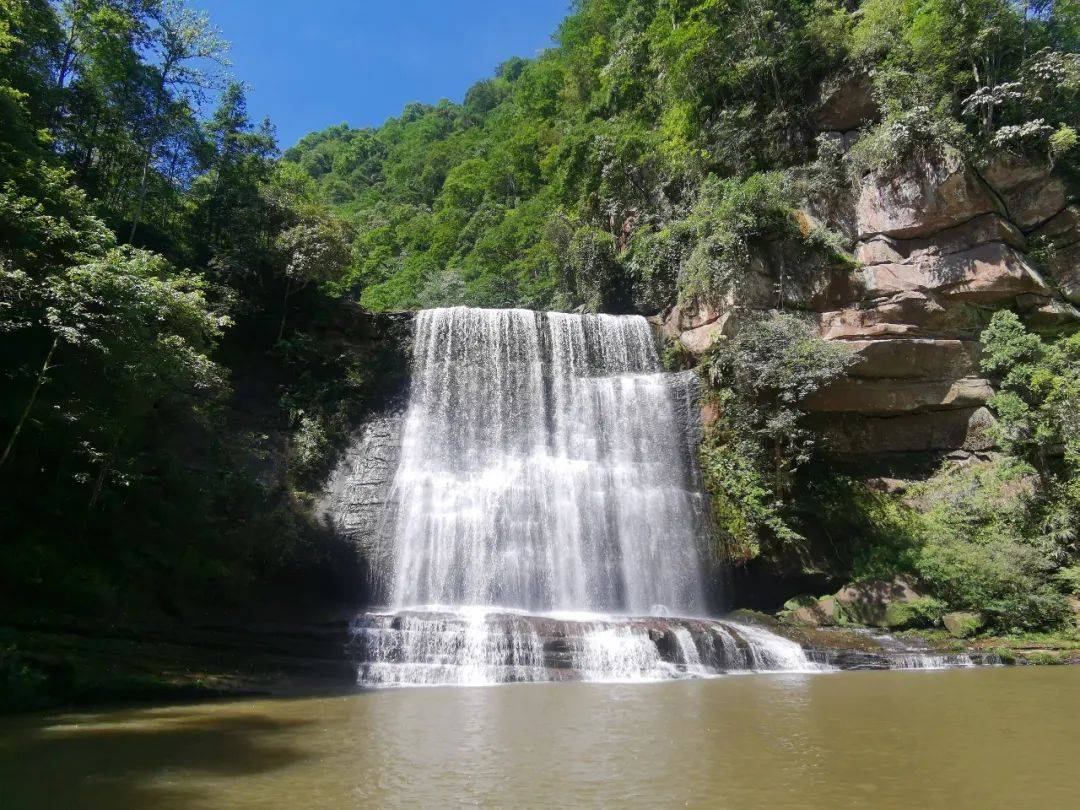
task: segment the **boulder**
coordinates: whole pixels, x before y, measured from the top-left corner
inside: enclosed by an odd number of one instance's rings
[[[852,74],[835,76],[824,82],[820,91],[820,101],[814,117],[815,126],[818,130],[844,132],[856,129],[864,124],[877,120],[879,112],[873,97],[871,77],[865,71]]]
[[[935,380],[869,379],[845,377],[807,397],[804,404],[808,411],[822,413],[846,412],[878,415],[901,414],[929,410],[968,409],[982,405],[993,395],[993,387],[986,379],[971,377]]]
[[[807,627],[836,626],[839,616],[835,597],[828,596],[820,599],[810,597],[808,601],[789,609],[788,618],[792,623]]]
[[[933,159],[913,159],[901,170],[885,174],[871,173],[862,179],[857,207],[858,230],[861,238],[866,239],[879,235],[903,239],[920,238],[953,227],[986,213],[1002,213],[1000,204],[978,175],[956,151]]]
[[[908,602],[923,598],[909,582],[901,578],[897,578],[891,581],[879,580],[848,584],[839,590],[834,597],[838,610],[847,620],[861,624],[877,626],[884,626],[889,605],[899,602]]]
[[[953,637],[961,639],[966,638],[980,631],[986,624],[986,618],[982,613],[958,611],[945,614],[941,619],[946,629]]]

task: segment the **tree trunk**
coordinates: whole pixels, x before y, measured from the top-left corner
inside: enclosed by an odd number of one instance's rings
[[[147,192],[149,166],[151,161],[151,150],[149,147],[143,164],[139,192],[128,241],[133,244],[139,226],[142,212]]]
[[[285,290],[283,302],[282,316],[276,343],[282,340],[287,318],[288,306],[288,302],[291,292],[289,279],[286,276]]]
[[[0,469],[5,464],[16,442],[36,400],[38,394],[45,381],[45,377],[50,367],[49,365],[59,342],[59,337],[55,337],[40,370],[35,385],[27,402],[0,458]]]
[[[109,452],[106,456],[95,482],[94,488],[88,504],[88,509],[93,509],[98,500],[113,459],[117,445],[119,444],[119,436],[114,442]]]

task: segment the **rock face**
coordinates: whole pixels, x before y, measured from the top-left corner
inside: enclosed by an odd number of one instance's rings
[[[923,238],[964,223],[982,214],[1000,212],[1000,205],[989,189],[963,161],[960,155],[954,153],[932,161],[924,161],[908,167],[906,171],[890,175],[869,174],[862,180],[856,211],[860,238],[866,240],[881,235],[899,239]]]
[[[404,406],[390,408],[373,415],[356,431],[343,457],[331,475],[321,509],[337,532],[365,550],[376,550],[380,537],[393,527],[384,525],[392,485],[400,454],[401,432],[405,415]]]
[[[407,351],[412,321],[412,313],[368,314],[369,330],[385,343],[379,356],[385,372],[380,378],[379,396],[372,408],[351,431],[349,439],[327,481],[316,508],[320,520],[337,535],[344,538],[357,548],[369,553],[378,548],[380,538],[394,527],[387,525],[386,508],[400,454],[401,438],[409,387],[409,359]],[[365,347],[345,345],[341,351],[362,351]]]
[[[871,77],[865,73],[836,76],[822,87],[819,103],[814,122],[818,130],[825,131],[846,132],[854,130],[862,124],[877,117],[878,113],[877,106],[873,98]]]
[[[1080,230],[1080,206],[1070,200],[1068,187],[1045,164],[1003,153],[976,168],[952,152],[933,159],[913,160],[896,172],[865,175],[849,205],[851,212],[833,218],[852,239],[856,267],[832,268],[792,284],[791,269],[765,250],[754,266],[751,293],[721,306],[690,314],[673,311],[665,320],[665,331],[696,355],[738,328],[738,309],[765,311],[779,305],[808,314],[826,339],[845,341],[858,351],[859,360],[846,377],[805,402],[832,453],[854,456],[988,449],[993,416],[984,406],[994,389],[979,369],[980,336],[994,310],[1009,307],[1021,313],[1029,327],[1042,331],[1061,330],[1080,322]],[[824,92],[818,124],[822,130],[845,129],[870,119],[868,112],[841,114],[860,107],[851,87],[835,100]],[[783,287],[782,301],[771,291]]]

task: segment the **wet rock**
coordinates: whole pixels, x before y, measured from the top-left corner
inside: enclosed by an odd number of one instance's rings
[[[725,618],[733,621],[763,626],[769,628],[775,628],[779,624],[776,618],[765,613],[758,611],[747,609],[738,609],[729,613]]]
[[[405,417],[404,405],[400,403],[384,411],[373,414],[356,430],[344,455],[331,475],[321,505],[321,511],[339,533],[361,548],[374,550],[382,537],[392,530],[386,519],[386,509],[400,453],[401,432]]]
[[[975,634],[986,625],[986,619],[983,614],[975,612],[965,612],[961,611],[948,613],[941,618],[946,629],[953,637],[963,639]]]
[[[925,237],[988,213],[1004,213],[996,198],[959,153],[951,152],[938,158],[913,160],[902,170],[886,174],[872,173],[862,180],[857,208],[860,238],[869,239],[880,234],[900,239]]]

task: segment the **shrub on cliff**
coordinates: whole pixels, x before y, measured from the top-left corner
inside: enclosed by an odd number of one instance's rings
[[[718,528],[733,558],[747,560],[762,552],[773,553],[786,544],[798,545],[803,538],[789,520],[788,511],[797,470],[811,458],[816,446],[816,436],[804,425],[801,403],[808,396],[842,375],[855,358],[849,347],[819,338],[814,329],[792,314],[751,317],[732,338],[718,341],[703,361],[702,370],[709,387],[709,399],[719,416],[707,430],[701,453],[703,472]]]

